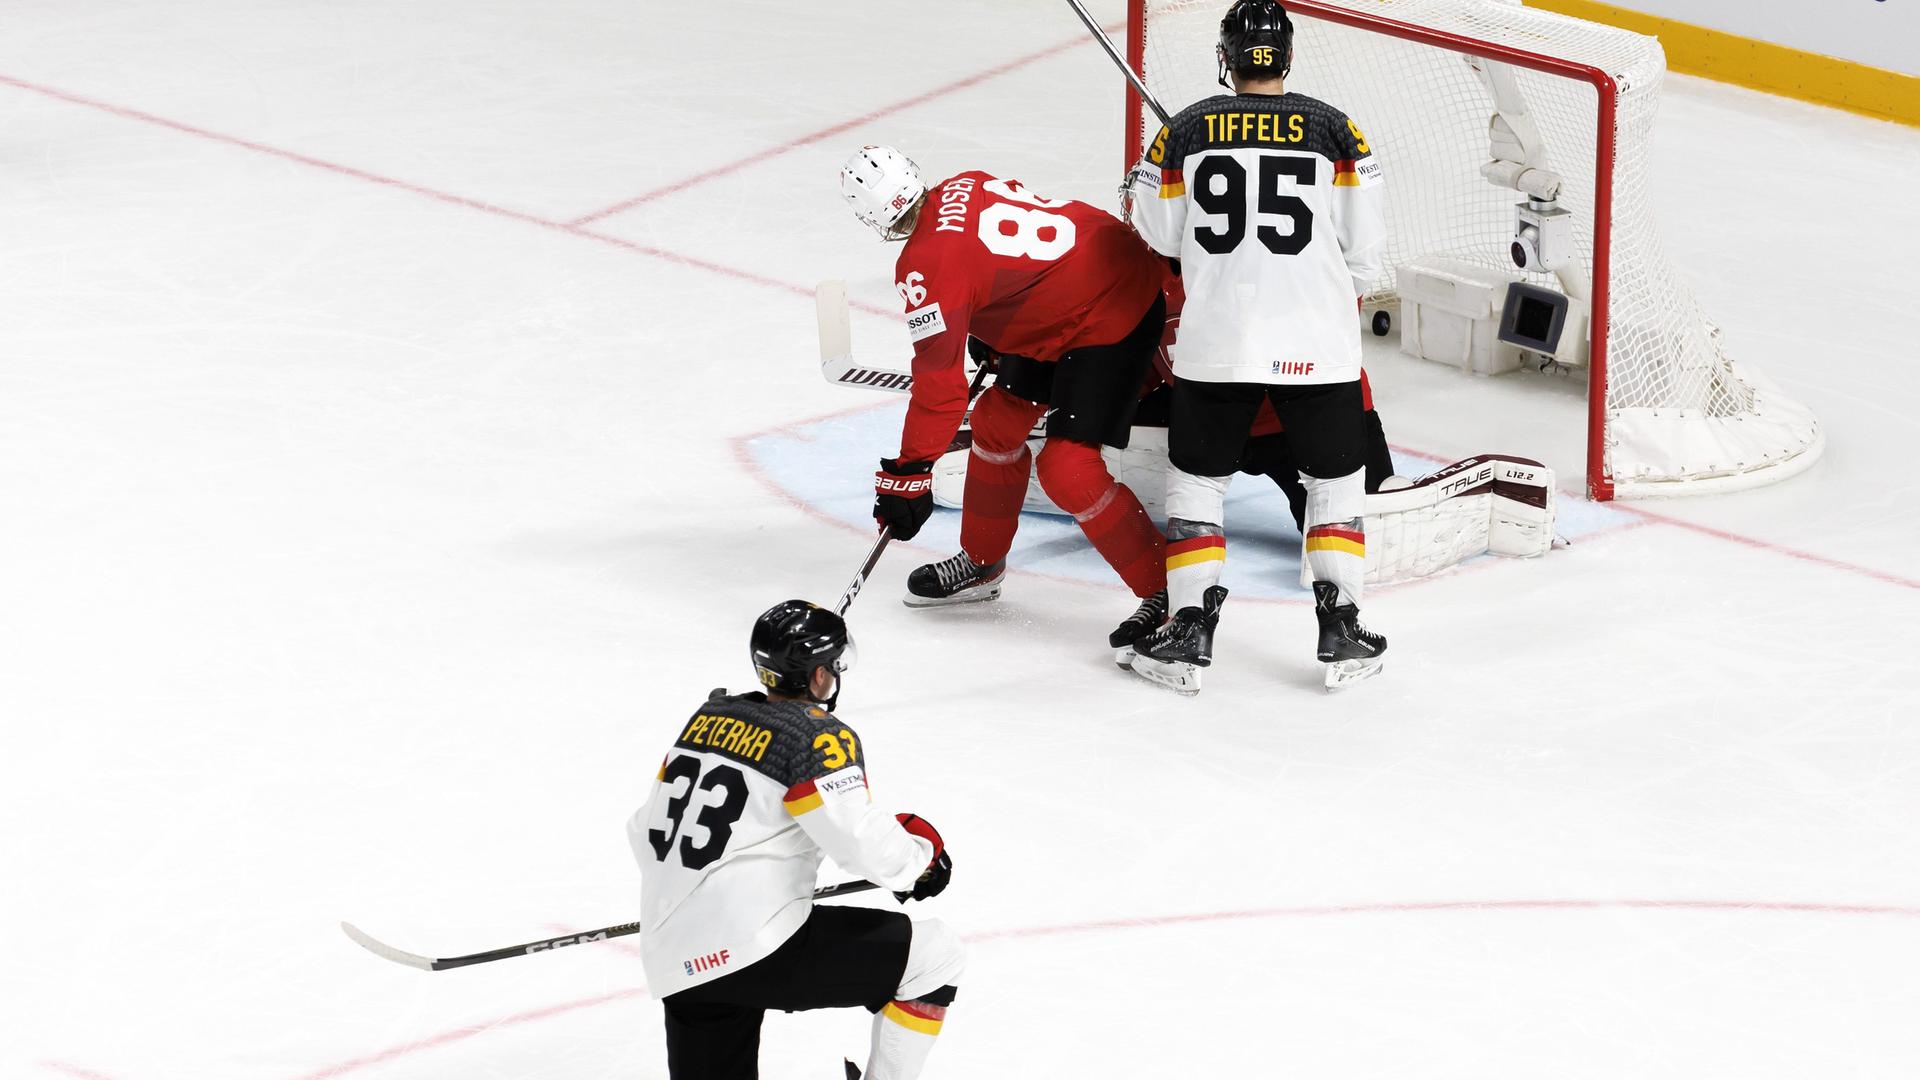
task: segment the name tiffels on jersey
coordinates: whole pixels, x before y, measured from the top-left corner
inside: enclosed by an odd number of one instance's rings
[[[1263,112],[1231,112],[1205,115],[1209,142],[1236,143],[1252,142],[1269,143],[1296,143],[1304,141],[1306,134],[1304,117],[1298,113],[1285,116]]]
[[[691,721],[680,739],[681,744],[710,748],[757,762],[762,758],[772,740],[772,732],[765,728],[733,717],[699,714]]]
[[[964,222],[968,204],[977,181],[971,177],[960,177],[942,186],[939,198],[940,204],[936,212],[938,223],[935,232],[964,232]]]

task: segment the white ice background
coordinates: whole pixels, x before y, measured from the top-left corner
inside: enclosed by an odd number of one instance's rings
[[[1120,168],[1117,76],[1062,3],[1010,0],[790,3],[11,0],[0,20],[0,1077],[141,1080],[665,1077],[660,1015],[631,949],[614,943],[432,975],[381,962],[338,934],[343,917],[408,949],[451,954],[634,918],[638,882],[622,833],[678,723],[713,685],[746,686],[746,629],[774,600],[835,597],[867,547],[859,513],[899,404],[823,383],[814,368],[812,282],[844,276],[862,306],[893,309],[892,256],[838,202],[833,170],[862,141],[895,142],[938,176],[977,166],[1110,207]],[[1741,495],[1602,509],[1566,500],[1577,543],[1538,561],[1489,560],[1371,597],[1366,614],[1393,642],[1387,674],[1336,698],[1319,691],[1308,609],[1243,558],[1204,695],[1183,701],[1112,669],[1103,637],[1133,603],[1056,522],[1030,521],[1002,603],[915,613],[896,602],[910,567],[953,550],[954,514],[889,553],[851,618],[862,652],[841,708],[869,745],[878,797],[937,822],[956,857],[952,890],[926,907],[974,939],[972,963],[929,1077],[1912,1077],[1920,1074],[1920,554],[1916,443],[1920,131],[1675,77],[1653,149],[1664,238],[1738,355],[1817,411],[1829,436],[1824,460],[1790,483]],[[1526,377],[1488,381],[1382,356],[1373,374],[1394,443],[1445,460],[1489,449],[1543,457],[1577,490],[1582,432],[1578,389]],[[864,1015],[770,1016],[764,1075],[825,1080],[865,1047]],[[855,340],[875,363],[905,358],[898,319],[856,312]],[[1284,574],[1284,528],[1246,539]]]

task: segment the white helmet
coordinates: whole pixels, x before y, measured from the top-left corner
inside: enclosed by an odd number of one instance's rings
[[[893,230],[900,220],[924,195],[926,188],[915,163],[891,147],[868,145],[850,156],[840,173],[840,185],[842,194],[858,218],[886,239],[897,238]]]

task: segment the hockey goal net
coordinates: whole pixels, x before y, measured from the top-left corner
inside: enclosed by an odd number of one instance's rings
[[[1588,365],[1587,490],[1594,499],[1724,490],[1779,480],[1811,464],[1823,445],[1819,425],[1807,410],[1734,362],[1665,254],[1655,231],[1650,202],[1650,136],[1665,74],[1664,52],[1655,38],[1520,6],[1517,0],[1284,0],[1296,26],[1295,61],[1287,87],[1328,101],[1356,119],[1382,163],[1387,181],[1390,246],[1386,269],[1366,297],[1370,306],[1395,307],[1399,274],[1412,260],[1440,257],[1508,272],[1520,189],[1491,182],[1482,171],[1496,155],[1489,134],[1504,114],[1530,138],[1520,168],[1544,167],[1561,180],[1558,205],[1573,212],[1574,256],[1555,278],[1530,275],[1590,304],[1586,358]],[[1129,59],[1169,114],[1218,92],[1214,46],[1228,0],[1129,0]],[[1130,89],[1126,155],[1130,167],[1159,122]]]

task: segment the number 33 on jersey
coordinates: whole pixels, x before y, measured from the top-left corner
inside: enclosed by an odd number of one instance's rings
[[[944,452],[966,406],[965,341],[971,335],[1001,353],[1054,362],[1074,348],[1119,342],[1131,331],[1158,294],[1166,269],[1123,222],[1087,203],[1039,196],[1014,180],[970,170],[930,186],[918,220],[896,263],[896,288],[906,306],[909,334],[914,346],[915,391],[899,455],[902,460],[931,460]]]
[[[686,722],[656,776],[651,797],[628,824],[629,839],[642,871],[643,950],[650,986],[661,996],[745,967],[785,940],[805,920],[823,854],[850,873],[894,890],[910,889],[932,855],[932,844],[910,835],[871,799],[865,769],[865,747],[851,728],[820,707],[798,702],[774,701],[757,693],[712,698]]]

